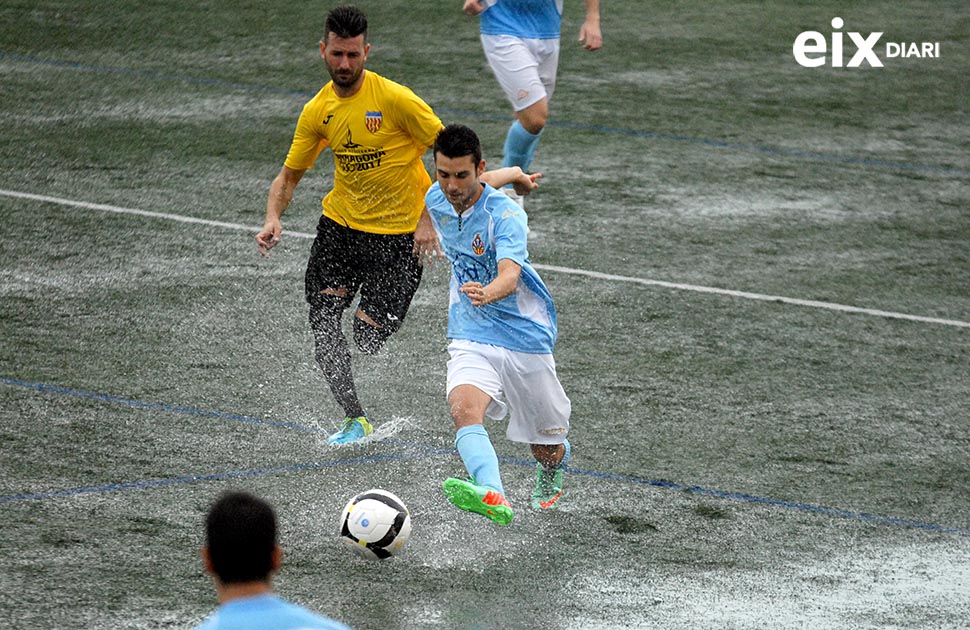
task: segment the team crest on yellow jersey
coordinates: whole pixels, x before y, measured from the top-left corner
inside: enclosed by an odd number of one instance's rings
[[[471,244],[473,252],[477,255],[481,255],[485,253],[485,244],[480,235],[481,234],[476,234]]]
[[[382,112],[378,111],[367,111],[365,115],[365,127],[372,133],[376,133],[380,130],[383,121]]]

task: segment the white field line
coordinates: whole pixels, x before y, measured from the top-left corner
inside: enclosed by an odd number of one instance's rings
[[[535,269],[604,280],[681,290],[823,309],[841,312],[965,328],[970,328],[970,322],[965,321],[913,315],[903,313],[858,307],[834,303],[747,292],[688,284],[617,275],[552,265],[534,264]],[[56,197],[0,189],[1,196],[111,213],[133,215],[166,220],[257,233],[260,228],[241,224],[208,220],[184,215],[157,212],[79,201]],[[309,233],[286,231],[285,235],[289,237],[311,239],[315,236]]]

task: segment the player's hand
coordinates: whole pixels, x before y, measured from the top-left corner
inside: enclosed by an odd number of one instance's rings
[[[542,173],[524,173],[511,183],[513,188],[517,194],[525,196],[540,186],[538,180],[542,177]]]
[[[581,28],[579,35],[578,41],[583,44],[585,50],[593,51],[601,48],[603,43],[601,30],[598,23],[593,23],[586,21]]]
[[[419,264],[424,264],[426,260],[429,265],[433,263],[435,259],[442,259],[444,256],[436,231],[426,210],[423,211],[414,234],[414,240],[413,253],[419,260]]]
[[[489,297],[486,293],[485,288],[480,282],[465,282],[459,289],[460,292],[468,296],[473,306],[479,307],[489,303]]]
[[[486,7],[482,5],[481,0],[465,0],[463,7],[463,11],[466,15],[473,16],[477,15],[484,11]]]
[[[265,257],[269,256],[269,250],[276,246],[280,242],[281,238],[282,227],[280,221],[267,221],[262,229],[255,237],[260,254]]]

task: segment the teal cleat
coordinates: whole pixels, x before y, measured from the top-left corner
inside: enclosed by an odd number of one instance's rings
[[[341,445],[351,443],[359,440],[373,433],[373,428],[364,415],[356,418],[345,418],[340,430],[329,436],[327,440],[329,444]]]

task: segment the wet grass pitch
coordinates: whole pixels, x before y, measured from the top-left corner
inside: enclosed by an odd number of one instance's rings
[[[275,582],[278,593],[358,628],[959,628],[970,615],[970,419],[970,89],[970,14],[962,2],[780,3],[603,2],[604,50],[590,55],[575,44],[583,3],[567,0],[559,81],[534,167],[544,173],[542,188],[529,199],[530,254],[557,300],[560,328],[556,363],[573,404],[571,468],[561,511],[540,515],[527,509],[534,470],[526,446],[506,442],[502,422],[488,424],[517,517],[506,529],[453,509],[440,492],[442,479],[462,472],[444,399],[448,270],[440,264],[428,269],[403,329],[378,356],[353,358],[361,396],[382,437],[357,448],[328,449],[324,438],[341,420],[312,359],[302,288],[303,265],[333,165],[327,153],[302,183],[284,221],[284,241],[269,259],[260,259],[251,236],[261,224],[269,182],[280,168],[302,105],[327,79],[317,48],[326,6],[274,3],[15,1],[0,5],[0,216],[6,229],[0,278],[0,548],[0,626],[12,628],[189,628],[215,607],[215,596],[198,556],[206,507],[225,488],[245,488],[271,499],[279,512],[285,566]],[[364,0],[373,44],[367,68],[412,87],[448,122],[465,122],[480,131],[489,165],[498,165],[509,109],[483,59],[475,23],[454,7],[399,0]],[[414,534],[402,556],[373,564],[349,555],[336,539],[336,520],[347,498],[373,486],[401,495],[412,511]],[[886,59],[884,68],[801,68],[791,46],[802,31],[829,33],[837,15],[848,33],[884,32],[882,42],[939,41],[939,58]]]

